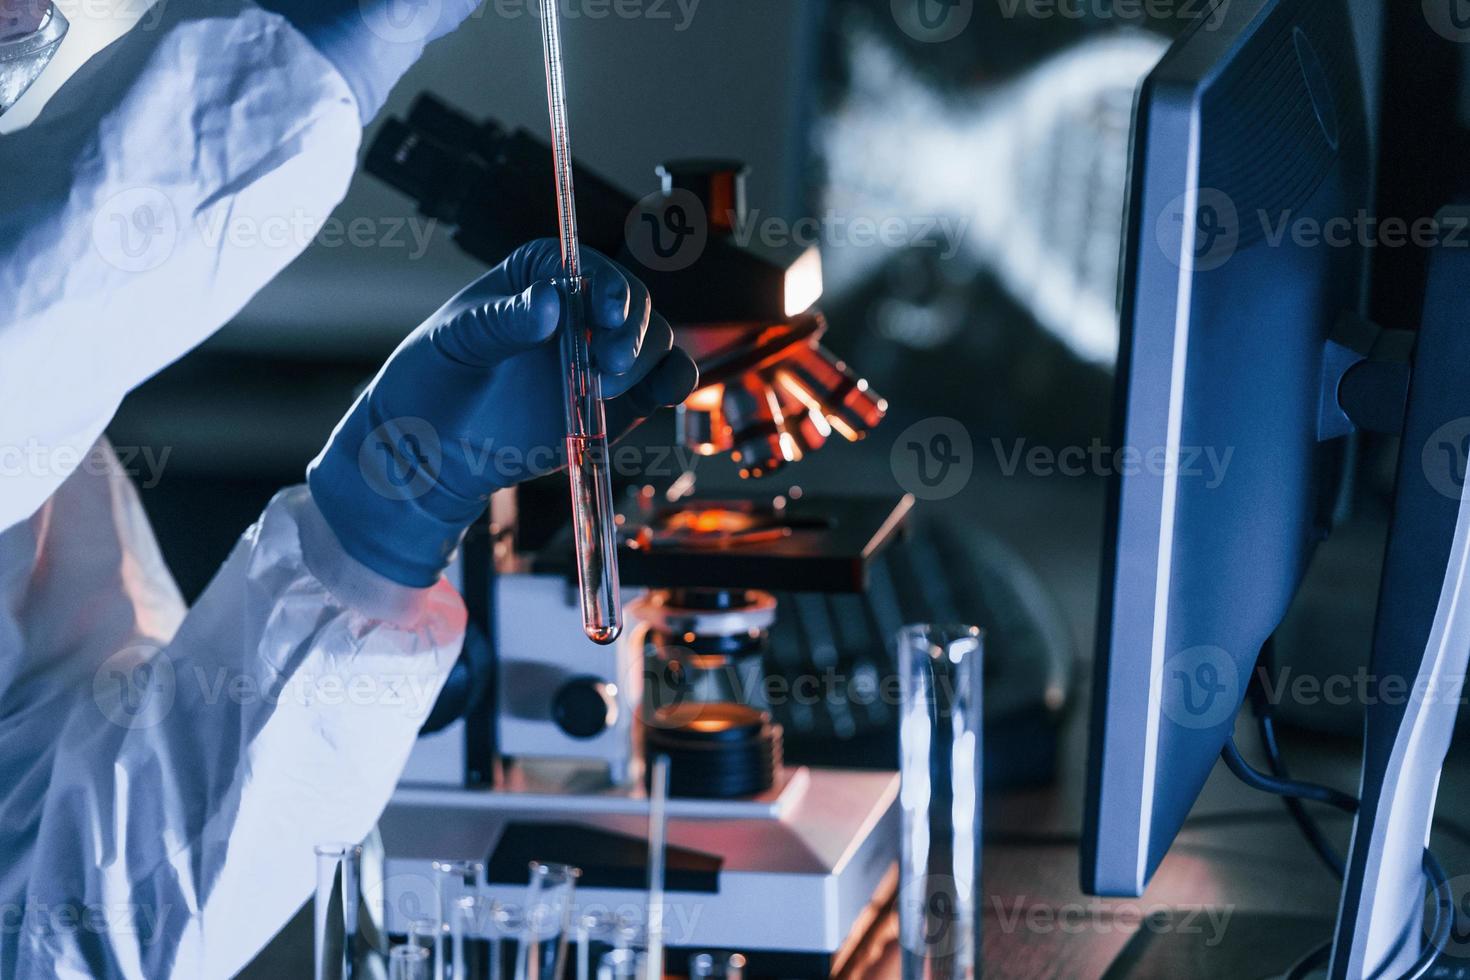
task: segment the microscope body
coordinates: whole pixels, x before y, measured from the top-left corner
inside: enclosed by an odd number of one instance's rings
[[[486,529],[468,539],[457,570],[479,652],[468,650],[380,825],[387,853],[388,929],[399,932],[428,893],[427,869],[438,859],[483,861],[491,897],[513,903],[524,890],[528,857],[582,867],[579,900],[614,908],[633,908],[647,853],[643,756],[656,753],[671,758],[669,919],[682,924],[669,949],[747,951],[755,975],[830,976],[844,964],[862,927],[896,891],[897,773],[784,766],[781,729],[763,705],[761,658],[778,615],[776,593],[863,594],[869,562],[903,533],[912,499],[794,500],[755,493],[720,502],[690,497],[689,479],[670,486],[624,486],[619,557],[631,625],[621,642],[601,648],[584,637],[570,558],[570,529],[532,535],[527,525],[564,507],[532,485],[496,495]],[[584,243],[616,258],[645,284],[702,371],[701,389],[678,411],[678,440],[696,456],[733,456],[746,478],[767,476],[821,448],[835,433],[855,442],[882,419],[888,405],[821,344],[827,324],[814,305],[821,294],[821,259],[814,248],[777,252],[738,241],[746,213],[743,165],[707,159],[662,166],[662,191],[638,200],[579,166],[577,188]],[[424,213],[457,227],[456,240],[468,254],[494,265],[522,241],[556,233],[550,148],[527,133],[473,121],[431,97],[423,97],[405,120],[388,120],[368,153],[367,170],[417,200]],[[693,218],[699,248],[678,257],[639,246],[636,232],[687,229]]]

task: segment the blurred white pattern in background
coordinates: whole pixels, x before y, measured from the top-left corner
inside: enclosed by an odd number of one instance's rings
[[[963,246],[955,262],[970,261],[990,268],[1016,300],[1083,359],[1109,365],[1115,359],[1118,339],[1116,293],[1125,202],[1132,108],[1138,85],[1166,51],[1165,39],[1136,31],[1088,41],[1046,61],[1020,79],[980,95],[955,96],[936,91],[903,62],[897,53],[869,33],[855,33],[850,45],[852,88],[843,105],[827,120],[819,138],[828,169],[826,208],[832,214],[877,220],[898,217],[914,228],[936,220],[939,233],[961,238],[935,247]],[[892,255],[893,249],[831,245],[825,257],[829,289],[838,296],[863,284]]]

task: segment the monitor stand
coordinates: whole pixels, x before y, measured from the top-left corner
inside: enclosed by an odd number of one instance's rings
[[[1450,744],[1470,656],[1470,496],[1464,494],[1467,456],[1470,451],[1470,306],[1470,249],[1441,246],[1432,257],[1424,315],[1416,350],[1370,668],[1378,693],[1367,706],[1360,812],[1355,822],[1330,971],[1333,980],[1402,976],[1420,954],[1427,887],[1421,857],[1431,828],[1441,769]]]

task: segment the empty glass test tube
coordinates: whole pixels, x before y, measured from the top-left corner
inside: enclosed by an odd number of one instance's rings
[[[744,980],[747,959],[742,954],[734,953],[707,952],[692,955],[689,960],[689,980]]]
[[[484,870],[483,863],[477,861],[441,860],[432,863],[435,886],[438,926],[434,956],[434,970],[438,980],[455,980],[455,966],[451,946],[457,904],[461,898],[477,895]]]
[[[565,975],[574,925],[576,886],[581,870],[567,865],[532,862],[523,931],[517,957],[514,980],[561,980]]]
[[[360,920],[362,879],[361,874],[362,846],[335,843],[316,846],[317,882],[314,903],[314,980],[351,980],[358,975],[361,940]]]
[[[901,832],[899,912],[903,980],[970,980],[977,975],[980,948],[978,892],[980,873],[983,653],[983,633],[975,627],[918,626],[904,627],[896,641],[901,682],[900,722]]]
[[[394,947],[390,952],[389,962],[388,980],[431,980],[430,971],[432,963],[432,955],[429,950],[420,945],[407,944]]]

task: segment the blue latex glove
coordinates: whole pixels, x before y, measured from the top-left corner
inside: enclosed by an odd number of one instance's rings
[[[365,125],[382,109],[392,88],[421,56],[427,44],[455,31],[477,8],[481,0],[257,0],[263,8],[285,16],[329,59],[344,77],[357,100],[362,121]]]
[[[347,415],[307,473],[314,500],[347,553],[392,581],[424,588],[437,580],[468,526],[484,512],[491,493],[560,468],[564,461],[565,423],[559,343],[552,342],[562,317],[560,293],[549,281],[561,273],[559,244],[548,239],[519,248],[507,261],[462,292],[406,339]],[[624,435],[656,409],[681,404],[695,388],[699,372],[688,355],[674,346],[671,326],[652,310],[648,289],[605,257],[584,249],[584,272],[591,279],[594,362],[602,376],[610,437]]]

